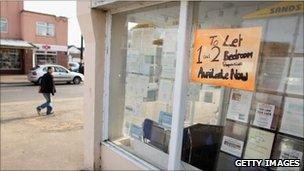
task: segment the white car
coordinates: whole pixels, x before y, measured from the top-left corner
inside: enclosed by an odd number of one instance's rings
[[[82,80],[83,82],[84,80],[84,75],[80,73],[70,71],[64,67],[59,65],[51,64],[48,64],[44,65],[40,65],[35,67],[31,69],[27,77],[29,81],[35,83],[35,84],[39,84],[43,75],[47,72],[47,68],[49,67],[53,67],[53,71],[55,71],[52,73],[55,82],[66,82],[70,83],[72,82],[75,84],[80,84]]]

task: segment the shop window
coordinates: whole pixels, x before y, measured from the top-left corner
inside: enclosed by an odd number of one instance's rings
[[[8,31],[8,20],[6,18],[2,18],[1,16],[0,21],[0,32],[7,33]]]
[[[223,29],[257,27],[262,28],[262,33],[256,81],[254,91],[199,83],[189,80],[186,102],[186,110],[183,128],[183,139],[173,140],[181,143],[182,149],[180,165],[180,170],[244,170],[236,167],[234,163],[236,159],[299,159],[303,164],[303,97],[303,14],[295,12],[284,14],[265,14],[265,9],[291,3],[268,2],[193,2],[193,6],[189,6],[192,18],[192,35],[189,42],[194,43],[195,32],[200,29]],[[108,117],[109,121],[105,138],[142,159],[162,169],[168,169],[169,142],[171,137],[171,129],[176,127],[172,122],[173,89],[176,84],[175,79],[176,65],[176,49],[179,18],[179,3],[173,2],[112,15],[110,53],[110,61],[109,80],[109,106]],[[260,166],[255,168],[244,168],[255,170],[270,170],[290,169]],[[187,57],[192,65],[192,46]],[[303,166],[291,169],[303,170]],[[257,35],[252,35],[254,40]]]
[[[193,13],[193,35],[192,40],[194,40],[194,32],[199,29],[207,29],[220,28],[224,29],[237,28],[243,28],[257,26],[262,27],[262,35],[260,51],[260,60],[258,64],[256,91],[248,91],[195,83],[189,80],[187,104],[187,111],[184,131],[181,160],[199,169],[206,170],[241,170],[234,165],[235,159],[299,159],[303,163],[303,97],[303,13],[288,15],[273,15],[258,17],[259,11],[274,5],[278,5],[278,2],[195,2]],[[280,169],[287,170],[291,168],[269,168],[262,166],[255,168],[245,168],[244,170],[251,169],[255,170]],[[192,64],[192,48],[188,58]],[[291,169],[303,170],[302,166]]]
[[[50,23],[42,22],[37,22],[36,25],[37,35],[42,36],[54,36],[55,32],[55,28],[54,24]]]
[[[36,51],[35,55],[36,57],[36,63],[37,65],[52,64],[56,64],[57,53],[56,52],[48,53],[50,52],[40,51]]]
[[[179,3],[176,2],[172,3],[166,3],[159,5],[125,13],[121,13],[112,15],[112,19],[110,83],[109,133],[109,140],[120,146],[130,152],[162,169],[166,169],[168,161],[168,148],[169,144],[172,115],[173,89],[175,73],[175,66],[177,35],[179,12]]]
[[[21,50],[15,49],[0,49],[0,70],[21,70],[21,54],[22,56]]]

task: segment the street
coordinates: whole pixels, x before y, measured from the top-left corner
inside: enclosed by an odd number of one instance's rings
[[[44,98],[38,91],[38,86],[31,85],[5,84],[1,84],[1,170],[80,170],[83,166],[83,84],[77,85],[72,85],[62,84],[56,85],[57,92],[53,98],[54,116],[38,116],[35,107],[44,102]],[[45,110],[41,113],[45,114]]]

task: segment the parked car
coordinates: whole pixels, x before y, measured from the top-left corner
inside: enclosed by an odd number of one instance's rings
[[[73,82],[75,84],[80,84],[82,80],[83,82],[84,80],[84,76],[83,74],[71,71],[62,66],[53,64],[45,64],[47,65],[43,65],[37,66],[31,69],[27,77],[29,81],[34,83],[34,84],[38,85],[41,81],[42,76],[47,72],[47,68],[49,67],[53,67],[54,71],[53,74],[55,83],[56,82],[65,82],[69,83]]]
[[[69,67],[69,70],[75,72],[79,72],[79,70],[80,64],[77,62],[70,62],[68,63]]]

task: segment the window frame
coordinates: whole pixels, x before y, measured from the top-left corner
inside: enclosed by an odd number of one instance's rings
[[[8,33],[8,19],[3,17],[1,17],[0,20],[1,24],[3,20],[6,25],[5,29],[7,30],[0,30],[1,33]]]
[[[174,95],[173,106],[171,133],[169,155],[167,169],[170,170],[179,170],[180,168],[181,159],[180,159],[182,147],[182,141],[178,141],[182,138],[183,130],[184,115],[180,115],[180,113],[185,113],[186,109],[187,92],[183,90],[186,88],[188,83],[189,67],[189,62],[188,58],[191,41],[192,18],[193,8],[193,2],[185,1],[181,1],[179,5],[180,9],[179,18],[178,32],[177,39],[179,40],[177,44],[178,49],[176,55],[176,65],[179,65],[181,67],[175,67],[175,78],[173,94]],[[109,110],[110,76],[110,71],[111,55],[110,51],[111,47],[112,16],[113,15],[122,11],[111,11],[111,10],[106,13],[106,30],[105,47],[104,78],[103,101],[103,111],[102,140],[105,145],[109,146],[113,146],[112,142],[107,140],[109,140]],[[133,157],[128,152],[124,153],[128,159],[132,160]],[[139,158],[143,164],[152,169],[144,163],[148,163],[147,162]],[[116,146],[116,148],[120,148],[120,150],[125,151],[125,150],[121,148]]]
[[[37,21],[36,24],[36,35],[39,36],[54,37],[55,37],[55,24],[41,21]],[[44,27],[45,30],[46,28],[46,34],[44,35],[45,34],[40,34],[40,30],[39,32],[40,27]],[[51,28],[53,29],[50,29]],[[50,31],[52,32],[49,32]]]

